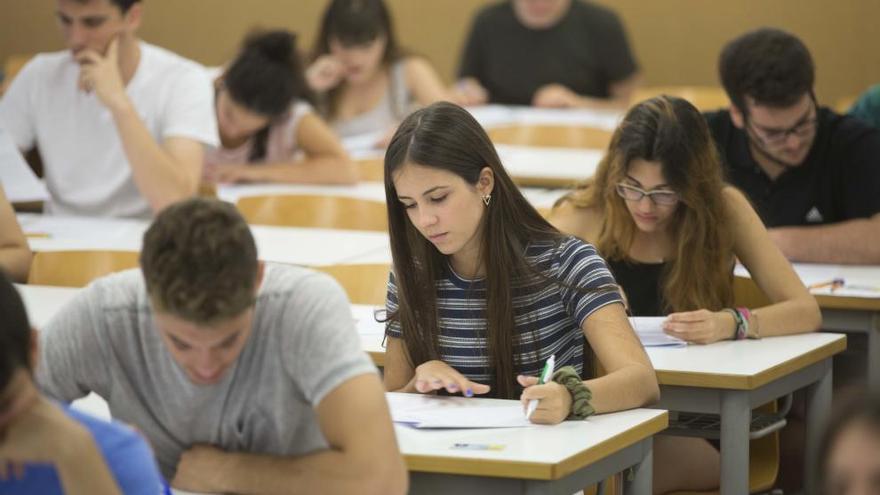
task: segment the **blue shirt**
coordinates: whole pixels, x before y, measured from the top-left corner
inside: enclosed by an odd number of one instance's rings
[[[120,423],[104,421],[65,406],[61,406],[69,416],[79,422],[90,431],[112,474],[123,494],[154,495],[169,493],[159,473],[156,461],[150,448],[142,437],[131,428]],[[43,464],[30,464],[25,466],[24,478],[0,479],[0,495],[46,495],[63,494],[60,479],[54,466]]]
[[[549,355],[556,354],[556,367],[571,365],[582,375],[584,336],[582,330],[583,322],[595,311],[609,304],[623,302],[613,277],[604,261],[593,246],[573,237],[567,237],[560,242],[548,241],[530,243],[525,254],[526,260],[552,282],[516,292],[512,302],[516,309],[515,320],[514,360],[516,373],[537,376]],[[437,339],[441,359],[470,380],[479,383],[493,383],[495,376],[488,354],[487,325],[485,316],[486,292],[484,280],[465,280],[449,268],[442,279],[436,281],[440,334]],[[393,273],[389,280],[386,307],[389,315],[398,310],[398,293]],[[397,319],[387,323],[386,336],[402,339],[405,330]]]

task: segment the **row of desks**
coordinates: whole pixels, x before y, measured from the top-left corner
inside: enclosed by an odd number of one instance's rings
[[[455,486],[457,491],[468,493],[476,487],[485,490],[500,488],[529,487],[539,493],[570,493],[587,484],[629,466],[640,465],[638,472],[651,474],[644,464],[650,457],[650,436],[665,428],[666,418],[637,411],[604,415],[583,423],[565,423],[561,426],[536,430],[491,430],[424,432],[398,426],[398,437],[411,471],[419,473],[413,481],[434,488]],[[846,336],[830,333],[811,333],[751,341],[715,343],[711,345],[647,349],[661,387],[661,400],[655,407],[670,410],[720,414],[721,420],[722,493],[746,493],[748,484],[748,434],[752,408],[802,388],[807,388],[807,460],[814,459],[820,433],[831,407],[832,357],[846,348]],[[33,286],[19,286],[35,325],[42,326],[79,289]],[[384,363],[383,326],[369,317],[372,307],[353,306],[363,347],[378,365]],[[456,443],[502,444],[516,446],[500,454],[488,451],[451,452],[450,445]],[[610,429],[596,429],[596,424],[618,425]],[[643,483],[637,475],[634,489]]]

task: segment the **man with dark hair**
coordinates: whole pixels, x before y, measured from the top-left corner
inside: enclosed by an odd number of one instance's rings
[[[393,494],[406,492],[406,470],[397,447],[382,385],[358,338],[344,291],[329,276],[298,267],[258,263],[255,242],[243,218],[232,205],[215,200],[191,199],[164,208],[144,235],[140,271],[132,270],[97,280],[55,316],[42,333],[42,365],[39,382],[48,395],[67,402],[92,391],[107,399],[112,415],[138,426],[155,447],[160,467],[176,489],[213,493],[344,493]]]
[[[21,297],[6,277],[0,272],[0,391],[0,493],[7,495],[30,494],[132,494],[157,495],[162,491],[163,484],[151,451],[144,440],[132,429],[117,423],[108,423],[66,407],[60,407],[39,394],[32,377],[32,366],[36,356],[36,334],[30,327]]]
[[[502,103],[543,107],[576,108],[625,107],[639,80],[638,68],[628,43],[621,21],[614,12],[602,6],[584,0],[506,0],[480,10],[474,21],[463,50],[456,90],[458,100],[464,104]]]
[[[47,213],[127,217],[144,217],[175,201],[195,194],[200,180],[204,145],[216,145],[218,140],[211,83],[202,67],[173,53],[140,40],[137,36],[143,13],[143,3],[138,0],[57,0],[56,15],[69,50],[38,55],[21,70],[0,101],[0,126],[6,129],[19,149],[26,151],[37,148],[42,159],[46,183],[51,199],[47,204]]]
[[[745,34],[730,42],[722,52],[719,64],[720,77],[732,104],[729,111],[719,111],[706,116],[725,164],[728,180],[746,193],[769,229],[770,235],[786,256],[794,261],[810,262],[880,264],[880,132],[851,117],[837,115],[832,110],[818,105],[814,93],[814,66],[809,51],[798,38],[781,30],[763,28]]]

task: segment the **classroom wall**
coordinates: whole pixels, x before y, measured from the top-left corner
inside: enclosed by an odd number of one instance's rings
[[[823,102],[832,104],[842,97],[859,93],[867,86],[880,81],[880,31],[875,27],[880,17],[880,1],[869,0],[594,0],[617,10],[623,19],[649,85],[690,84],[716,84],[716,57],[726,40],[750,28],[766,25],[778,26],[796,32],[813,52],[818,69],[817,94]],[[207,64],[217,65],[233,55],[239,39],[252,26],[285,27],[300,33],[302,47],[311,46],[324,0],[145,0],[146,16],[141,32],[144,38]],[[456,63],[473,13],[490,0],[387,0],[395,17],[399,37],[407,47],[432,59],[445,79],[450,82],[454,76]],[[51,0],[3,0],[3,19],[0,24],[0,61],[12,54],[58,49],[62,43],[54,18],[55,1]]]

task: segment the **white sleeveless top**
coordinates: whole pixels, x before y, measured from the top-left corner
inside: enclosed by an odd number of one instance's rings
[[[412,109],[412,96],[406,85],[404,70],[405,59],[401,59],[393,64],[390,69],[390,84],[384,96],[376,106],[370,110],[343,121],[336,120],[329,122],[337,135],[344,138],[384,130],[400,122]]]

